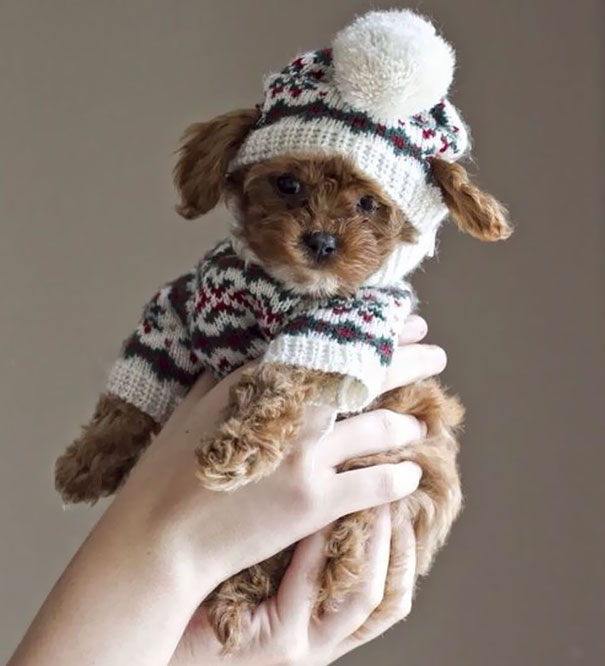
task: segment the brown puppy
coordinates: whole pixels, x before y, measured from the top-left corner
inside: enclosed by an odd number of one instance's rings
[[[243,254],[251,256],[288,289],[313,295],[351,294],[380,267],[398,243],[414,243],[417,231],[377,183],[360,173],[346,158],[316,154],[281,156],[227,173],[230,162],[258,118],[257,110],[242,110],[191,127],[186,133],[175,172],[175,182],[182,198],[177,212],[192,219],[225,201],[238,220],[234,232]],[[197,451],[199,477],[206,487],[224,491],[269,474],[281,462],[300,427],[303,406],[317,391],[320,384],[332,381],[330,374],[267,363],[246,374],[233,390],[225,421],[217,433],[203,439]],[[436,379],[388,392],[369,406],[412,414],[428,424],[427,439],[382,455],[350,461],[348,468],[405,460],[417,461],[424,471],[420,486],[412,496],[392,507],[394,519],[413,518],[418,546],[418,575],[426,575],[436,550],[442,545],[461,506],[460,482],[456,462],[457,444],[455,435],[464,411],[456,398],[447,395]],[[149,417],[114,395],[102,395],[90,424],[56,463],[56,486],[67,501],[93,501],[116,490],[160,426]],[[227,652],[236,648],[241,641],[243,612],[275,593],[291,554],[285,551],[223,583],[206,602],[208,614]],[[511,231],[499,202],[472,185],[463,167],[434,158],[430,166],[452,216],[462,230],[485,241],[506,238]],[[317,611],[335,607],[362,575],[364,546],[374,512],[367,511],[342,518],[331,536]],[[382,613],[394,611],[401,598],[399,569],[401,564],[397,529],[394,528],[386,596],[366,626]],[[334,247],[320,261],[308,249],[309,234],[325,233]]]

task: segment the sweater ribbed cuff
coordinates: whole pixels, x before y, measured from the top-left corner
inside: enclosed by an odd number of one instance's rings
[[[342,375],[338,382],[326,382],[314,403],[333,407],[340,412],[350,412],[359,411],[369,404],[379,393],[386,375],[387,367],[381,363],[376,353],[369,346],[362,344],[345,345],[340,342],[316,336],[294,336],[285,334],[278,337],[271,342],[263,358],[264,362],[281,363]]]
[[[106,389],[108,393],[118,396],[147,414],[159,424],[164,424],[186,393],[186,389],[176,382],[172,381],[159,381],[152,371],[149,365],[140,358],[135,357],[128,359],[118,359],[111,369]]]

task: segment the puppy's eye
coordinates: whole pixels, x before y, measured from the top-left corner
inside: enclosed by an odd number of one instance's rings
[[[293,195],[297,194],[301,191],[302,187],[301,183],[291,174],[288,173],[280,175],[277,179],[276,182],[277,189],[283,194],[288,195]]]
[[[358,200],[357,206],[359,210],[365,213],[373,213],[378,209],[378,204],[372,196],[368,195],[364,195]]]

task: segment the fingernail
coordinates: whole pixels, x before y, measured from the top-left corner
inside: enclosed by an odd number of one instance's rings
[[[428,327],[426,321],[421,317],[417,315],[410,315],[404,322],[401,332],[408,333],[422,337],[427,333]]]
[[[431,360],[433,360],[435,364],[439,369],[437,372],[440,372],[444,370],[447,364],[447,357],[446,353],[444,349],[436,345],[425,345],[431,356]]]
[[[407,460],[396,465],[394,480],[395,486],[395,495],[402,498],[414,492],[418,487],[422,475],[422,471],[420,467],[417,463]]]

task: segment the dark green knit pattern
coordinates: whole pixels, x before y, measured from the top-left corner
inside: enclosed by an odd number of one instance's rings
[[[158,382],[175,382],[184,387],[190,387],[203,368],[209,368],[217,378],[226,375],[249,360],[262,356],[271,340],[282,334],[300,339],[308,338],[314,342],[331,341],[350,348],[362,346],[372,349],[381,366],[387,366],[393,356],[395,335],[386,314],[389,307],[397,307],[413,297],[408,290],[395,287],[387,289],[362,289],[352,298],[337,297],[321,299],[300,296],[285,289],[258,265],[245,263],[235,253],[229,242],[222,242],[200,262],[195,272],[191,272],[164,286],[146,306],[140,324],[124,344],[123,359],[142,359]]]
[[[396,155],[408,156],[420,162],[428,176],[430,170],[429,158],[444,152],[458,153],[459,128],[452,123],[445,105],[442,101],[429,110],[388,125],[375,121],[367,113],[339,103],[338,108],[329,102],[334,91],[332,53],[329,48],[300,55],[280,72],[268,77],[265,102],[262,106],[257,128],[269,126],[287,118],[295,118],[308,122],[327,120],[339,122],[352,133],[380,136],[389,144]],[[421,139],[413,140],[408,130],[412,126],[420,131]],[[303,101],[302,94],[312,92],[312,101]]]

